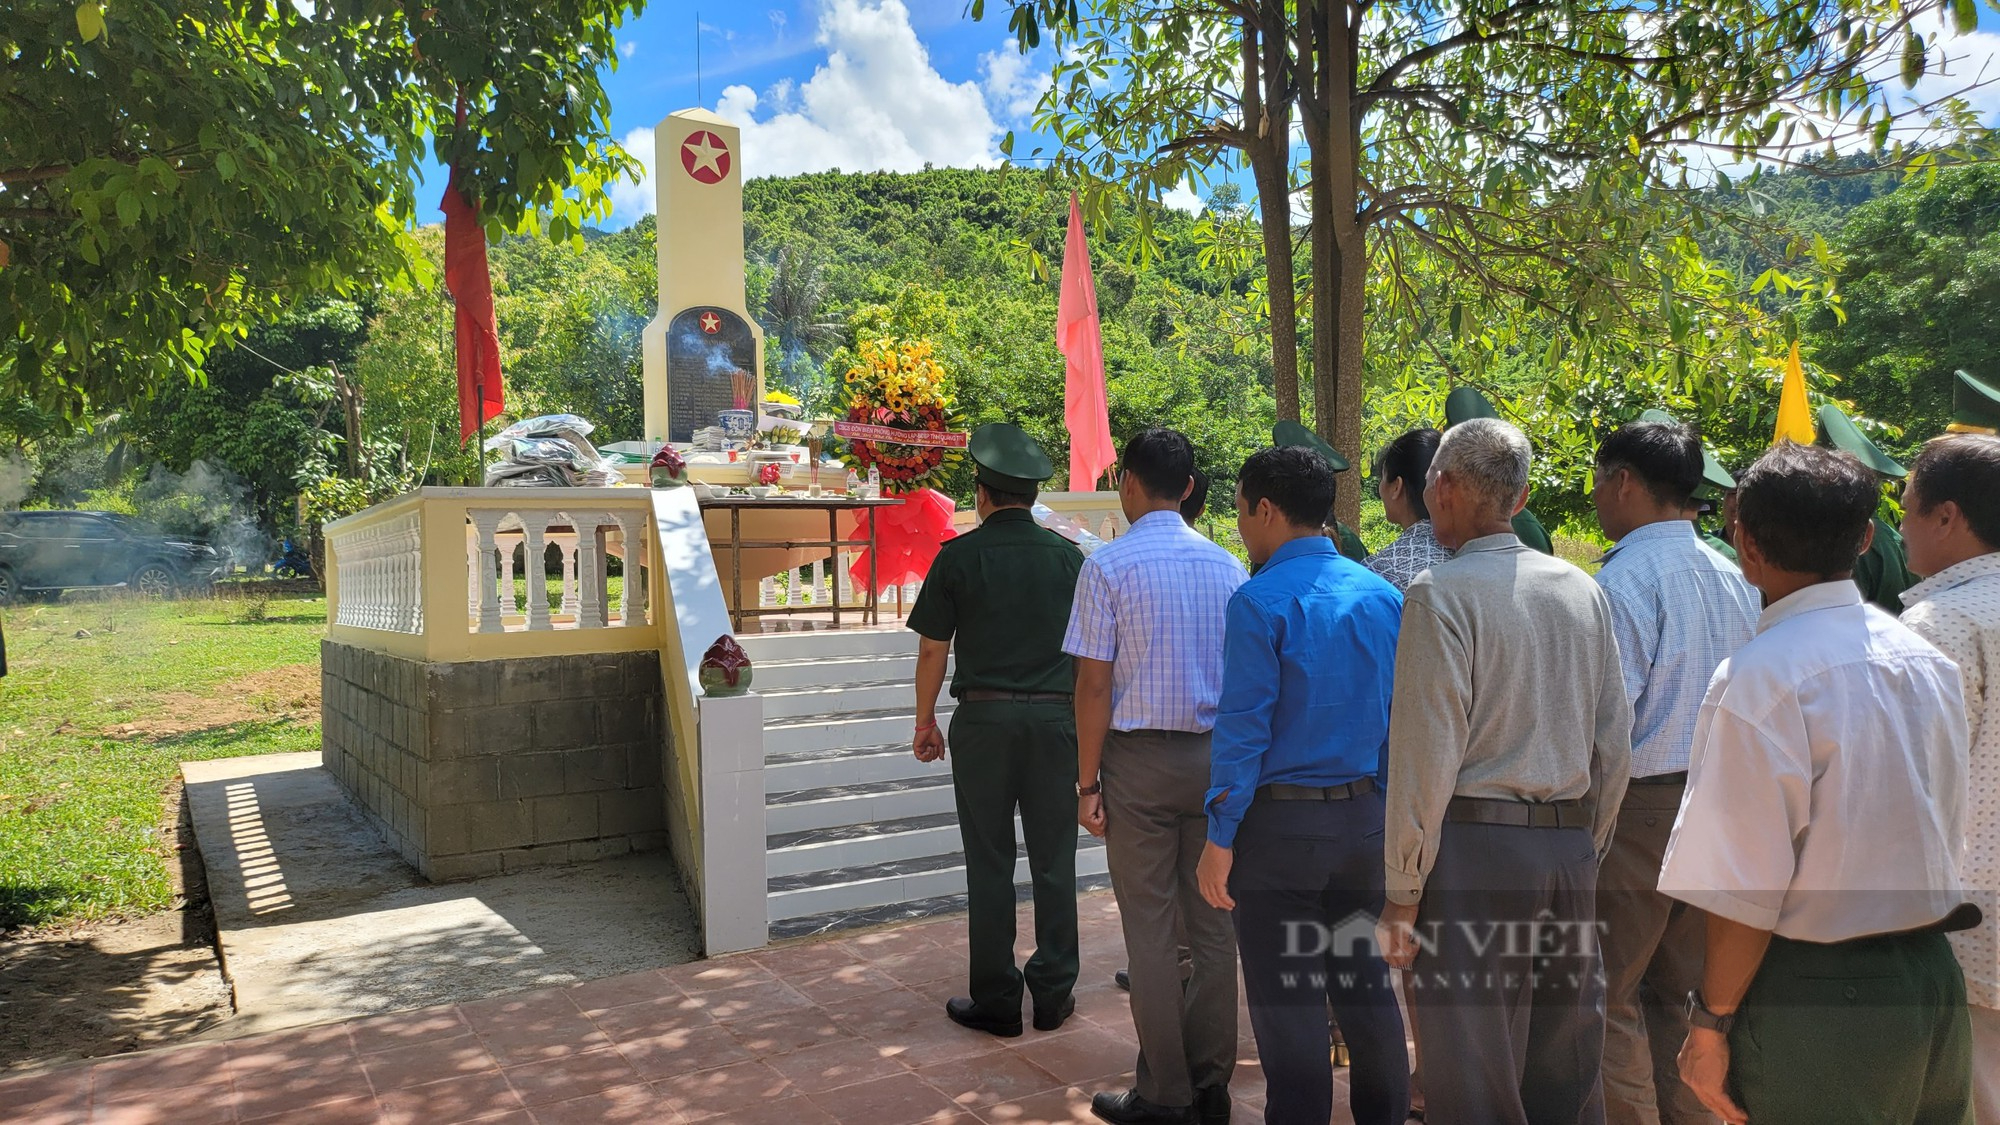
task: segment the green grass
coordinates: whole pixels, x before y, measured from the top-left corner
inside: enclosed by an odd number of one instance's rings
[[[4,609],[10,675],[0,681],[0,928],[59,925],[103,917],[151,913],[172,906],[168,867],[175,858],[159,834],[180,761],[319,748],[318,708],[302,704],[304,684],[316,702],[318,644],[324,632],[324,600],[298,598],[154,603],[120,597]]]

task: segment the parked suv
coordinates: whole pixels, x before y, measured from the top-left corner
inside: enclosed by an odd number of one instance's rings
[[[53,598],[66,589],[124,586],[149,597],[163,597],[183,589],[205,585],[219,577],[226,566],[223,556],[210,545],[166,535],[121,514],[83,511],[0,511],[0,605],[37,595]]]

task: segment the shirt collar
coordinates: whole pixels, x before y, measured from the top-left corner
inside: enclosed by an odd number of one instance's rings
[[[1170,520],[1175,524],[1185,526],[1185,522],[1177,511],[1161,510],[1145,514],[1138,520],[1131,524],[1131,529],[1135,531],[1143,528],[1152,527],[1156,525],[1164,525]]]
[[[1475,538],[1463,544],[1453,555],[1460,556],[1477,552],[1504,550],[1523,546],[1522,542],[1517,535],[1511,532],[1507,532]]]
[[[1694,524],[1690,521],[1676,518],[1646,524],[1632,530],[1605,555],[1606,560],[1620,550],[1632,545],[1657,541],[1682,540],[1692,541],[1695,537]]]
[[[1289,541],[1277,548],[1260,569],[1260,573],[1291,559],[1316,555],[1330,555],[1339,553],[1332,540],[1322,535],[1311,535]]]
[[[1970,558],[1947,568],[1917,583],[1900,596],[1906,607],[1913,606],[1946,591],[1982,578],[2000,578],[2000,552],[1992,552]]]
[[[1761,634],[1785,621],[1808,613],[1831,609],[1862,606],[1863,602],[1859,589],[1850,578],[1823,582],[1803,588],[1768,606],[1763,610],[1757,625],[1757,633]]]
[[[1014,507],[997,508],[981,522],[983,526],[989,526],[997,523],[1008,522],[1034,522],[1034,517],[1031,509]]]

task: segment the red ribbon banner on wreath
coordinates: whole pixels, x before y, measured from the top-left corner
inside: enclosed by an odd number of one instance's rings
[[[924,489],[898,496],[902,504],[858,512],[851,538],[867,538],[871,521],[880,517],[877,543],[880,550],[873,593],[925,579],[943,543],[957,534],[952,526],[956,503],[936,490]],[[870,553],[865,549],[857,554],[849,572],[856,589],[869,587]]]

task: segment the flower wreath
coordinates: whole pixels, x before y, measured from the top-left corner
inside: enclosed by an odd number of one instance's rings
[[[933,345],[926,340],[866,339],[858,345],[856,362],[847,369],[841,390],[840,413],[848,421],[905,430],[942,432],[960,428],[964,422],[948,398],[945,372],[935,358]],[[886,491],[902,494],[939,486],[965,456],[965,449],[856,440],[848,442],[840,460],[864,477],[871,465],[878,469]]]

